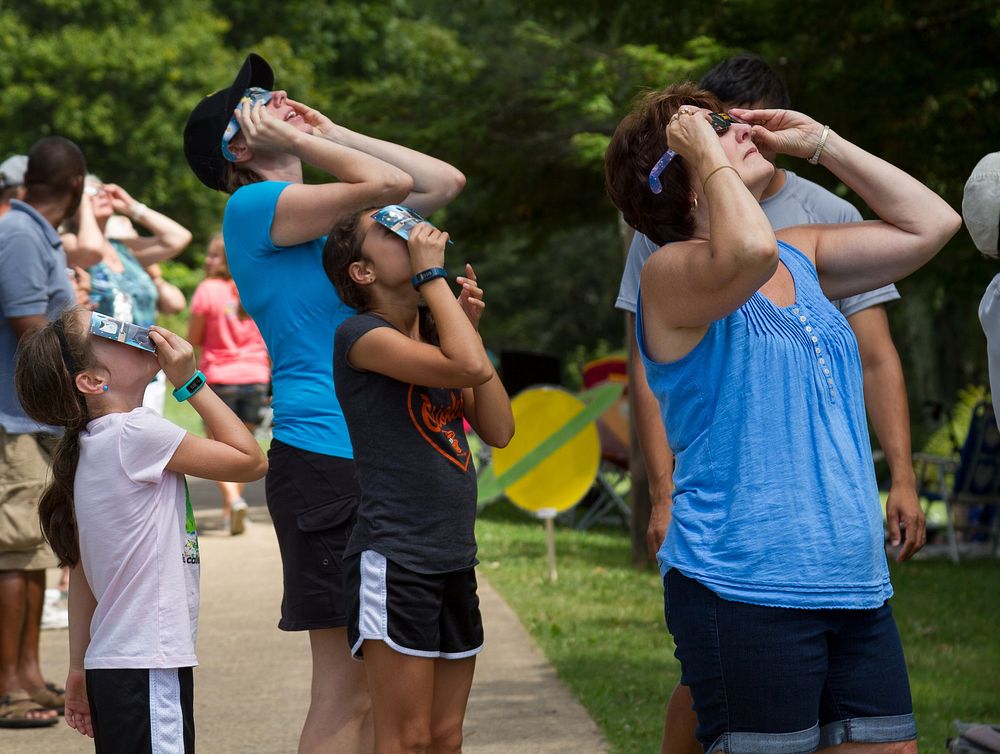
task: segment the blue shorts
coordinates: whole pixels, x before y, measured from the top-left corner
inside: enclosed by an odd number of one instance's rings
[[[682,665],[682,683],[690,688],[698,718],[697,737],[707,752],[734,754],[804,754],[846,742],[880,743],[913,740],[917,736],[906,667],[898,632],[888,603],[871,610],[775,608],[725,600],[696,581],[671,568],[664,578],[666,623],[676,643],[675,655]]]

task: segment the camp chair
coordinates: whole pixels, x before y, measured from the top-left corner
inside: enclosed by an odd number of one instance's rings
[[[1000,725],[978,724],[963,723],[957,720],[952,723],[958,735],[947,740],[947,751],[951,754],[991,754],[995,752],[1000,752]]]
[[[596,420],[601,450],[601,461],[591,494],[592,498],[588,510],[574,526],[579,530],[584,530],[600,523],[607,523],[628,526],[631,515],[630,506],[620,491],[629,479],[629,425],[627,396],[624,392],[622,397]],[[587,390],[608,382],[627,382],[627,363],[624,357],[612,356],[591,361],[584,365],[582,372],[583,389]]]
[[[1000,432],[991,402],[982,401],[973,408],[969,431],[957,460],[923,453],[913,454],[918,483],[918,494],[926,502],[941,501],[945,504],[947,535],[952,561],[959,562],[959,554],[957,529],[980,534],[987,532],[992,546],[992,554],[996,557],[1000,535]],[[956,507],[961,508],[960,515],[956,515]]]

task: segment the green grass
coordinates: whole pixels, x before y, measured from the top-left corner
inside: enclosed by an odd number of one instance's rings
[[[558,527],[556,533],[558,580],[554,585],[545,581],[545,545],[543,525],[501,501],[483,511],[477,528],[482,572],[511,605],[574,694],[586,706],[607,737],[613,753],[634,754],[659,751],[663,705],[679,677],[679,665],[673,656],[673,644],[663,624],[662,588],[656,570],[637,570],[631,565],[629,540],[623,531],[578,532]],[[896,595],[892,602],[907,656],[922,751],[941,751],[953,719],[1000,722],[1000,562],[977,560],[955,565],[945,561],[919,561],[891,569]]]
[[[204,425],[201,418],[188,401],[179,402],[172,397],[171,393],[172,387],[168,382],[166,399],[164,403],[164,417],[191,433],[204,437]]]

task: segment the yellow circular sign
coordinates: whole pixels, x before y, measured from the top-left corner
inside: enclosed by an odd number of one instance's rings
[[[591,487],[598,471],[600,460],[600,446],[596,426],[593,421],[589,421],[531,471],[506,488],[505,493],[510,500],[523,509],[534,512],[544,509],[567,510],[579,502]],[[582,400],[560,388],[548,387],[535,387],[523,391],[511,400],[516,430],[514,437],[507,447],[493,450],[494,473],[499,477],[516,463],[534,453],[549,451],[539,447],[585,410],[588,406]]]

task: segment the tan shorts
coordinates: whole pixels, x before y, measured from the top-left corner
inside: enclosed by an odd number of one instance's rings
[[[39,570],[57,566],[57,560],[43,538],[38,517],[38,501],[48,482],[51,460],[49,438],[41,438],[32,434],[8,434],[0,428],[0,570]]]

